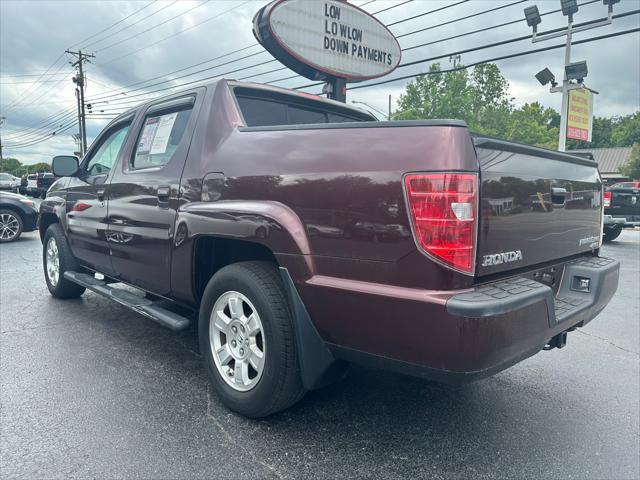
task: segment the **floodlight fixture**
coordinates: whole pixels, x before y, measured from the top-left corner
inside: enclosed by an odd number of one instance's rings
[[[620,0],[603,0],[603,4],[608,7],[608,11],[611,13],[613,11],[613,7],[615,4],[620,2]]]
[[[570,63],[565,66],[565,71],[567,80],[576,80],[580,83],[582,83],[583,79],[587,76],[588,72],[587,65],[587,61],[576,62]]]
[[[524,12],[527,23],[527,25],[531,27],[536,28],[537,25],[541,23],[541,17],[537,6],[533,5],[524,9]]]
[[[535,76],[541,85],[546,85],[551,82],[552,87],[556,87],[557,83],[553,74],[548,68],[544,68],[544,69],[537,73]]]
[[[561,0],[561,5],[562,15],[572,17],[573,15],[574,14],[578,12],[578,7],[577,0]]]

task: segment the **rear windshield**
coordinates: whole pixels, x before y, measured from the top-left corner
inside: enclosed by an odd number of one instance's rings
[[[251,127],[268,126],[316,124],[371,121],[377,121],[374,117],[354,109],[342,108],[302,97],[258,90],[243,88],[235,88],[234,92],[243,117],[247,126]]]

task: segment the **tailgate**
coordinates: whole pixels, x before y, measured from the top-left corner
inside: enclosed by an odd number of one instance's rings
[[[601,231],[602,201],[602,185],[596,163],[591,160],[520,144],[476,136],[474,140],[480,165],[481,186],[480,197],[480,220],[478,236],[477,275],[482,276],[522,268],[571,256],[598,248]]]
[[[611,189],[611,200],[610,207],[605,210],[605,213],[616,216],[625,216],[633,217],[640,216],[640,189],[628,188],[630,189]]]

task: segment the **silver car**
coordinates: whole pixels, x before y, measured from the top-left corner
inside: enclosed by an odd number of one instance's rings
[[[8,190],[13,192],[17,192],[19,185],[20,187],[20,182],[15,180],[15,178],[13,175],[6,173],[0,173],[0,190]]]

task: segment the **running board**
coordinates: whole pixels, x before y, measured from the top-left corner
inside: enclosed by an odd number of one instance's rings
[[[66,271],[63,276],[68,280],[82,286],[93,292],[115,301],[141,314],[174,331],[182,330],[188,327],[190,323],[189,319],[160,306],[159,302],[155,302],[147,298],[136,295],[128,291],[114,287],[101,280],[99,280],[88,274],[71,271]]]

